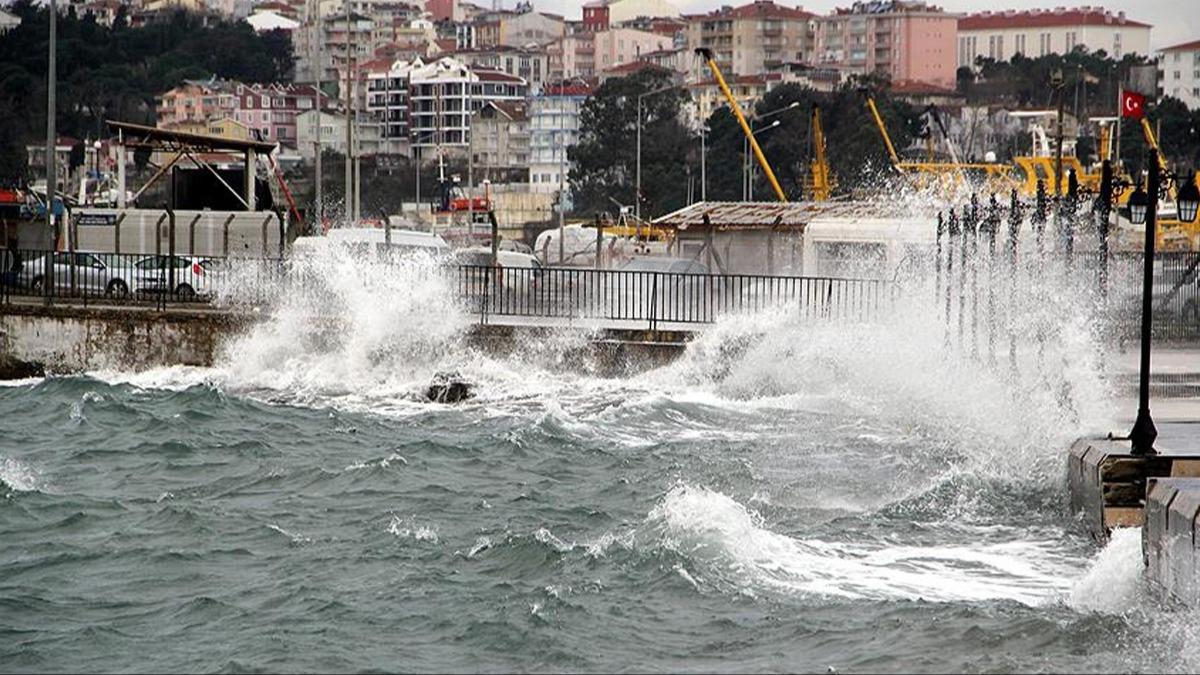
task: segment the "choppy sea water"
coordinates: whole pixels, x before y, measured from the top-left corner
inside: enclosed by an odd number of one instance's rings
[[[0,664],[7,671],[131,670],[240,671],[1025,671],[1194,670],[1200,667],[1192,613],[1166,605],[1143,585],[1138,532],[1121,532],[1100,552],[1065,513],[1062,447],[1077,434],[1106,428],[1111,416],[1094,368],[1065,330],[1042,357],[1042,368],[1017,378],[941,348],[941,331],[902,317],[887,325],[810,325],[785,315],[730,320],[709,330],[675,363],[636,375],[603,378],[571,348],[581,338],[567,334],[499,358],[477,353],[457,337],[463,323],[450,307],[428,319],[442,288],[400,277],[394,301],[382,304],[348,278],[320,293],[320,312],[336,309],[338,329],[313,338],[314,304],[301,299],[283,303],[268,321],[228,345],[215,368],[94,373],[0,386]],[[454,369],[476,385],[476,398],[455,406],[423,403],[419,393],[434,372]]]

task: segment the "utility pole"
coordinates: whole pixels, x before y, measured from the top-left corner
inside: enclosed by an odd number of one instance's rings
[[[55,242],[57,246],[57,223],[54,213],[54,202],[56,190],[56,75],[56,54],[57,44],[56,29],[57,9],[56,0],[49,0],[49,35],[47,120],[46,165],[47,171],[46,188],[47,208],[46,221],[48,229],[53,232]]]
[[[352,159],[353,149],[352,112],[353,108],[351,90],[352,64],[352,16],[350,0],[343,0],[345,7],[346,34],[345,39],[345,66],[346,70],[344,99],[345,103],[345,145],[344,190],[344,211],[346,220],[351,221],[353,214],[353,168]]]
[[[322,85],[323,69],[323,25],[320,0],[314,0],[316,11],[315,23],[316,27],[316,73],[315,77],[316,99],[316,108],[315,159],[315,219],[319,228],[323,228],[323,199],[322,188],[323,180],[322,163],[323,99]]]
[[[474,167],[473,146],[474,135],[472,130],[473,112],[473,89],[471,73],[465,77],[465,83],[467,98],[466,130],[468,147],[468,183],[467,187],[468,207],[468,234],[473,246],[474,222],[474,184],[473,171]]]
[[[706,122],[701,125],[700,133],[701,137],[701,202],[706,202],[706,126]]]
[[[560,119],[559,146],[558,150],[560,154],[560,182],[558,202],[559,248],[559,261],[560,265],[564,264],[565,252],[565,224],[564,220],[565,188],[565,160],[566,146],[565,139],[566,117],[566,101],[565,88],[560,89],[559,104]],[[639,122],[638,167],[638,182],[640,188],[640,124]]]
[[[1056,197],[1061,197],[1063,193],[1062,184],[1062,160],[1064,131],[1063,127],[1064,107],[1065,99],[1062,91],[1065,83],[1062,68],[1058,68],[1051,74],[1051,85],[1055,90],[1058,97],[1057,118],[1057,136],[1055,170],[1054,184]]]

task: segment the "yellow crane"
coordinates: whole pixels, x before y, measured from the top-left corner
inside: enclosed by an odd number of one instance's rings
[[[820,119],[820,109],[818,105],[813,103],[810,121],[810,141],[812,148],[809,173],[806,186],[809,199],[813,201],[824,201],[830,198],[835,183],[826,156],[826,143]]]
[[[695,50],[696,54],[704,58],[718,85],[729,104],[747,139],[755,157],[763,171],[780,202],[788,201],[773,171],[761,149],[738,103],[728,86],[718,66],[710,49],[701,47]]]

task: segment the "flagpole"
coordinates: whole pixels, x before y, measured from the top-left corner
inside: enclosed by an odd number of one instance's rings
[[[1122,121],[1124,116],[1123,103],[1124,98],[1123,83],[1120,79],[1120,75],[1118,71],[1118,103],[1117,108],[1116,139],[1114,153],[1113,155],[1114,159],[1113,165],[1119,172],[1120,166],[1120,151],[1122,127]]]

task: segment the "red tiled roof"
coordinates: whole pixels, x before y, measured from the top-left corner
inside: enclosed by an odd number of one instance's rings
[[[799,7],[789,7],[777,4],[770,0],[754,0],[756,1],[738,7],[717,9],[706,14],[684,15],[684,19],[728,18],[733,19],[762,18],[800,19],[814,18],[815,14],[804,10]]]
[[[644,61],[633,61],[608,68],[603,71],[609,74],[620,74],[633,73],[648,68],[660,68],[660,66]]]
[[[452,38],[442,38],[434,41],[438,48],[444,52],[453,51],[457,48],[457,41]]]
[[[959,19],[958,26],[959,30],[978,30],[1016,28],[1032,28],[1066,26],[1107,26],[1105,25],[1151,28],[1150,24],[1134,21],[1125,17],[1124,13],[1114,14],[1098,7],[1082,7],[1071,9],[989,12],[974,13]]]
[[[1159,51],[1165,52],[1172,51],[1191,51],[1200,50],[1200,40],[1194,40],[1189,42],[1183,43],[1160,49]]]
[[[923,94],[952,95],[956,93],[955,88],[950,88],[927,82],[916,80],[901,80],[891,84],[891,92],[897,94]]]
[[[359,69],[369,73],[380,73],[390,71],[395,60],[387,58],[377,58],[360,64]]]
[[[480,81],[524,83],[524,79],[504,72],[491,70],[475,70],[474,72]]]
[[[544,85],[543,90],[543,95],[548,96],[590,96],[592,92],[592,88],[590,84],[586,82],[577,80],[572,82],[564,82]]]
[[[525,102],[509,101],[490,101],[486,104],[495,108],[501,112],[512,121],[523,121],[527,119],[527,110]]]

